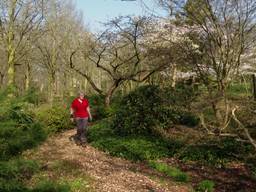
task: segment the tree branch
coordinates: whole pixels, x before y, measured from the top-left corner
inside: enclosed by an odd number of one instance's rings
[[[238,119],[235,114],[235,112],[238,108],[238,106],[236,106],[232,111],[232,116],[235,121],[236,121],[240,128],[242,128],[244,132],[250,143],[254,146],[254,147],[256,151],[256,142],[251,136],[248,130]]]
[[[72,59],[74,55],[76,52],[77,51],[73,51],[70,56],[70,60],[69,58],[70,63],[69,64],[71,69],[72,69],[82,76],[86,78],[95,91],[99,93],[101,95],[103,95],[103,91],[97,87],[95,83],[93,81],[87,74],[80,71],[81,70],[76,69],[73,63],[73,59]]]

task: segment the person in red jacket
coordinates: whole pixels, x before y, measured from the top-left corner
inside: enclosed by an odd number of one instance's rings
[[[70,111],[71,115],[71,121],[73,121],[75,120],[77,127],[77,133],[74,138],[77,143],[78,141],[78,144],[85,144],[86,142],[86,134],[87,130],[88,118],[91,120],[92,120],[92,116],[91,116],[89,103],[87,99],[85,98],[85,94],[82,92],[80,92],[78,97],[74,99],[71,105]]]

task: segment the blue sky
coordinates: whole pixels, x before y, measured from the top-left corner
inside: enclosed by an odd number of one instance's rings
[[[141,4],[140,0],[134,1],[109,0],[75,0],[78,11],[79,10],[83,12],[84,20],[85,23],[93,33],[104,28],[102,26],[100,23],[105,22],[109,20],[118,16],[125,15],[144,15],[148,13],[147,9],[143,8],[142,4]],[[158,9],[154,0],[144,0],[143,2],[151,9],[156,11],[156,12],[160,13],[162,12]]]

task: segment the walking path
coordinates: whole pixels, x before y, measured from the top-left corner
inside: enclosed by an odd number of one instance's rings
[[[50,178],[58,179],[59,175],[53,177],[52,168],[56,162],[64,162],[75,167],[75,169],[87,175],[90,179],[88,189],[84,191],[109,192],[186,192],[191,191],[191,187],[174,182],[167,178],[163,177],[143,164],[135,163],[119,158],[111,156],[89,145],[84,148],[69,141],[69,137],[75,133],[75,130],[70,130],[55,136],[51,137],[37,149],[26,152],[25,156],[30,157],[28,158],[38,160],[43,164],[43,168],[45,171],[44,175]],[[64,169],[58,174],[62,175],[69,174]],[[83,191],[82,189],[77,191]]]

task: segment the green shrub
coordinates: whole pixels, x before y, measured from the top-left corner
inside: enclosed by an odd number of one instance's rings
[[[30,148],[34,147],[40,143],[45,140],[46,136],[45,132],[43,130],[41,125],[37,123],[35,123],[28,125],[19,124],[19,123],[12,121],[7,121],[9,122],[4,122],[0,123],[0,160],[6,160],[21,153],[23,151]]]
[[[0,177],[1,179],[12,180],[18,180],[27,179],[31,177],[35,172],[39,170],[39,166],[35,161],[19,159],[15,159],[17,160],[5,161],[0,162]]]
[[[117,110],[120,106],[120,100],[121,96],[119,94],[115,94],[117,95],[114,95],[111,101],[111,106],[110,106],[106,108],[105,105],[105,97],[101,95],[92,95],[88,97],[90,105],[91,111],[93,118],[94,121],[101,120],[107,117],[109,117],[113,115]]]
[[[106,138],[111,137],[115,137],[115,135],[112,128],[110,127],[111,119],[105,119],[91,126],[89,126],[88,133],[88,140],[91,141],[97,141]]]
[[[172,177],[175,181],[183,182],[187,182],[189,179],[188,175],[180,170],[176,168],[168,166],[168,165],[164,163],[160,163],[155,161],[150,161],[149,164],[149,166],[155,169],[160,172],[164,173],[165,174],[168,176]]]
[[[181,99],[179,98],[182,94],[177,91],[179,94],[175,95],[176,90],[165,89],[161,89],[157,86],[148,85],[140,87],[123,98],[120,103],[120,107],[117,111],[115,115],[112,123],[112,127],[118,135],[154,135],[154,127],[168,128],[174,124],[178,124],[195,125],[199,123],[199,119],[186,110],[185,103],[181,104]]]
[[[35,188],[30,191],[33,192],[67,192],[71,191],[70,188],[70,186],[66,184],[59,184],[55,182],[46,180],[47,181],[41,181]]]
[[[169,87],[164,88],[164,92],[163,96],[168,103],[173,106],[177,106],[185,108],[190,108],[191,103],[196,99],[199,94],[199,92],[195,90],[194,90],[192,86],[189,86],[183,83],[178,83],[175,88],[176,89]]]
[[[25,181],[31,178],[33,174],[39,171],[39,165],[35,162],[33,161],[17,159],[18,160],[14,160],[6,162],[0,162],[0,191],[3,192],[68,192],[70,191],[70,187],[66,184],[61,184],[51,181],[45,180],[47,181],[42,181],[39,183],[33,188],[29,188],[25,185]]]
[[[16,180],[7,180],[0,178],[0,191],[3,192],[29,192],[29,190],[20,182]]]
[[[53,133],[59,132],[65,130],[73,128],[73,125],[71,121],[70,120],[70,114],[69,109],[65,108],[65,107],[60,105],[56,106],[52,106],[46,105],[44,106],[42,106],[37,110],[36,115],[37,118],[40,123],[42,123],[46,130],[48,134]]]
[[[33,174],[39,170],[38,164],[33,161],[23,160],[17,159],[21,153],[25,150],[29,149],[36,146],[46,139],[47,135],[41,124],[37,120],[33,111],[35,107],[33,98],[27,97],[32,94],[29,92],[27,96],[15,97],[8,97],[9,92],[0,93],[0,106],[1,104],[0,113],[0,191],[7,192],[30,192],[31,190],[25,186],[25,181],[31,178]],[[39,190],[42,188],[38,188],[34,191],[48,191],[46,190]],[[48,192],[49,191],[54,191],[49,188]],[[56,191],[61,191],[56,188]]]
[[[107,113],[104,103],[104,96],[98,95],[92,95],[88,97],[88,98],[90,105],[91,111],[93,118],[94,121],[100,120],[105,118],[107,117]]]
[[[22,192],[27,191],[29,190],[24,186],[23,181],[27,179],[30,179],[33,174],[39,170],[39,166],[36,162],[27,160],[17,159],[18,160],[14,160],[6,162],[0,162],[0,191],[3,192],[14,192],[18,191]]]
[[[41,99],[42,99],[40,93],[39,95],[39,91],[35,88],[30,88],[29,90],[25,92],[25,94],[21,97],[23,102],[26,102],[31,103],[37,105],[38,105]]]
[[[1,119],[0,126],[0,160],[4,160],[17,155],[23,151],[27,149],[31,148],[42,142],[46,138],[46,134],[43,129],[41,125],[35,119],[33,113],[28,110],[32,107],[27,103],[19,100],[23,100],[18,98],[17,99],[13,98],[7,98],[1,102],[0,119]]]
[[[213,181],[208,180],[204,180],[202,181],[198,184],[198,185],[196,189],[197,192],[212,192],[214,191],[214,187],[215,185]]]
[[[146,87],[141,87],[133,92],[132,92],[123,98],[119,111],[116,114],[112,125],[117,134],[122,135],[138,134],[147,135],[152,133],[152,129],[157,123],[155,117],[156,114],[155,109],[160,106],[161,100],[160,96],[158,95],[159,91],[159,88],[155,86],[144,86]]]
[[[190,127],[193,127],[199,124],[200,120],[198,117],[189,112],[183,111],[181,115],[180,116],[178,123],[184,125],[186,125]]]

